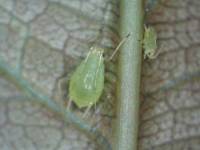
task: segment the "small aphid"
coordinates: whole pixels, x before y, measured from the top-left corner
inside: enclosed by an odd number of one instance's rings
[[[156,53],[157,47],[157,42],[156,44],[157,36],[156,32],[153,27],[147,27],[145,26],[144,36],[143,43],[144,55],[144,59],[147,58],[151,59],[155,59],[158,55],[157,51]]]
[[[86,113],[90,108],[93,105],[97,103],[102,93],[104,86],[104,60],[103,56],[104,50],[101,48],[96,47],[92,47],[89,52],[87,56],[77,68],[73,74],[72,75],[69,84],[69,99],[68,110],[72,101],[80,108],[87,107]],[[116,53],[119,49],[122,44],[126,41],[130,34],[128,34],[119,44],[112,54],[108,60],[111,60]]]
[[[69,90],[69,96],[70,100],[74,102],[79,108],[85,107],[89,107],[96,103],[99,99],[103,90],[104,86],[104,61],[103,54],[104,50],[100,48],[94,47],[93,46],[85,59],[75,71],[72,76],[70,81]]]

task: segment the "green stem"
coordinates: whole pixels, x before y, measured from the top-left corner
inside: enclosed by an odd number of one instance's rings
[[[120,6],[121,12],[121,37],[125,37],[130,32],[130,36],[129,38],[122,47],[119,64],[119,77],[120,81],[118,87],[118,98],[119,102],[117,114],[118,119],[116,125],[117,125],[116,132],[115,150],[137,150],[138,127],[139,95],[140,83],[140,79],[142,51],[142,42],[141,42],[143,35],[143,5],[142,0],[121,0]]]

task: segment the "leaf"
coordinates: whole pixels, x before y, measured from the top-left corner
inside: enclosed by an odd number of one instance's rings
[[[26,82],[24,89],[27,90],[33,89],[37,93],[33,93],[36,97],[41,94],[51,98],[58,104],[63,106],[63,101],[58,95],[58,88],[57,81],[65,74],[71,73],[80,60],[87,54],[91,45],[98,45],[109,50],[114,47],[116,42],[110,39],[117,39],[116,22],[118,13],[114,12],[117,6],[116,2],[111,3],[107,0],[82,2],[77,0],[73,1],[45,0],[28,1],[20,0],[14,1],[10,0],[6,1],[2,0],[0,2],[0,62],[6,62],[7,69],[14,72],[11,76],[15,79],[20,79],[23,83]],[[24,93],[13,87],[11,79],[5,80],[1,73],[1,80],[0,85],[1,89],[0,96],[1,99],[0,104],[1,119],[0,124],[2,125],[0,129],[1,134],[0,138],[3,142],[1,147],[8,149],[49,149],[82,149],[95,148],[94,144],[88,144],[88,142],[100,144],[99,143],[103,142],[103,147],[110,147],[109,143],[105,139],[101,132],[97,132],[99,128],[104,131],[110,130],[110,125],[106,126],[110,121],[106,115],[107,111],[104,111],[104,116],[99,113],[94,113],[93,112],[99,110],[92,110],[95,117],[91,118],[90,125],[78,119],[71,118],[79,129],[86,131],[85,134],[76,130],[68,125],[64,126],[62,119],[38,103],[30,102],[29,98],[24,98]],[[107,108],[102,109],[112,111],[111,104],[106,104]],[[90,128],[92,124],[97,124],[98,128]],[[91,138],[96,140],[88,139],[88,133]],[[107,137],[111,133],[105,132]],[[99,120],[106,120],[102,121],[98,125]],[[12,140],[13,145],[9,144]],[[110,74],[114,76],[112,71]]]
[[[142,74],[142,87],[143,97],[141,102],[140,117],[140,132],[139,144],[140,150],[174,149],[178,150],[185,149],[194,149],[200,145],[197,142],[200,136],[198,121],[200,117],[199,112],[200,112],[199,93],[200,88],[199,73],[199,45],[200,41],[196,39],[199,35],[200,28],[198,26],[200,20],[193,16],[199,16],[197,0],[190,1],[190,6],[187,0],[182,1],[162,1],[160,5],[149,14],[147,21],[149,25],[153,25],[158,34],[158,51],[161,52],[157,58],[153,60],[145,61],[144,64]]]
[[[12,71],[18,72],[22,78],[32,85],[32,88],[48,96],[56,97],[57,89],[57,79],[72,71],[86,55],[91,45],[96,44],[106,48],[105,54],[109,56],[113,52],[109,50],[113,48],[118,44],[118,26],[119,14],[118,1],[100,0],[81,1],[81,0],[15,0],[0,0],[0,58],[7,62]],[[155,27],[158,32],[158,43],[160,54],[155,60],[145,61],[143,66],[142,87],[141,113],[140,118],[139,147],[141,150],[152,149],[193,149],[198,148],[199,132],[199,56],[199,0],[187,1],[189,0],[175,1],[170,0],[162,2],[148,16],[147,22]],[[95,149],[95,145],[81,132],[63,123],[60,118],[48,109],[36,103],[28,101],[19,90],[14,87],[11,80],[6,80],[1,75],[0,82],[0,141],[1,149],[24,149],[28,150],[33,149],[43,150],[48,149]],[[97,106],[96,110],[92,110],[94,117],[87,121],[96,124],[96,128],[100,129],[110,141],[112,136],[111,127],[115,114],[113,109],[116,104],[115,98],[113,96],[117,80],[115,72],[116,72],[115,59],[114,62],[106,64],[106,74],[115,78],[113,81],[106,79],[103,98]],[[101,38],[96,41],[100,32]],[[101,140],[101,137],[95,140]],[[60,102],[58,98],[56,102]],[[99,137],[97,133],[95,136]]]

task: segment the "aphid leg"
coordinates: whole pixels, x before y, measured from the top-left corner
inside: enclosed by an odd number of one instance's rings
[[[124,37],[115,49],[111,56],[109,57],[108,61],[112,60],[112,59],[119,49],[124,43],[128,38],[130,35],[130,34],[131,33],[127,34],[125,38]]]
[[[69,112],[72,104],[72,100],[70,98],[67,105],[67,109]]]
[[[156,53],[152,55],[148,55],[148,56],[150,59],[154,59],[157,58],[157,57],[160,53],[160,51],[157,51]]]
[[[90,110],[92,105],[89,105],[86,109],[83,115],[83,118],[85,118]]]
[[[153,59],[157,58],[157,57],[160,53],[160,51],[156,51],[158,52],[153,56]]]

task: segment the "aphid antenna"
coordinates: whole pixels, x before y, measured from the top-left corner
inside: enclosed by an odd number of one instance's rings
[[[91,51],[89,51],[85,60],[86,63],[88,59],[88,58],[91,53]]]
[[[112,60],[112,59],[118,51],[120,48],[127,40],[131,34],[129,33],[124,37],[126,38],[123,38],[115,49],[111,56],[108,58],[108,61]]]

